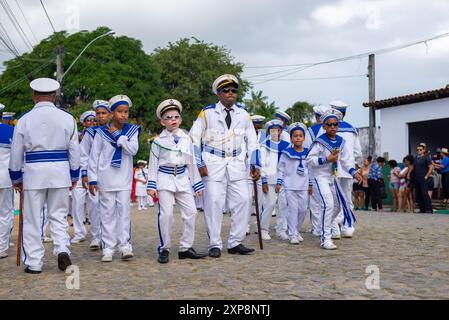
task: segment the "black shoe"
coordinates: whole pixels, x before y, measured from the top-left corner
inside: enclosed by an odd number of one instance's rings
[[[169,252],[168,250],[164,250],[159,253],[158,262],[162,264],[168,263],[169,261]]]
[[[27,267],[28,268],[25,268],[24,272],[30,274],[40,274],[43,272],[41,271],[36,271],[32,270]]]
[[[178,258],[181,259],[200,259],[204,258],[209,255],[208,254],[198,253],[192,248],[191,248],[184,252],[178,252]]]
[[[216,258],[222,257],[221,256],[221,250],[218,248],[211,248],[209,251],[209,257]]]
[[[251,253],[255,251],[255,249],[247,248],[242,244],[240,244],[234,248],[228,249],[228,253],[231,254],[237,254],[246,255]]]
[[[68,253],[63,252],[59,254],[58,255],[58,267],[61,271],[65,271],[69,265],[70,266],[72,264],[69,256]]]

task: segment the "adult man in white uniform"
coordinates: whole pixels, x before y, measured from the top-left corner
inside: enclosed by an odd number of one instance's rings
[[[245,247],[242,243],[245,238],[248,222],[248,213],[250,202],[250,197],[247,184],[247,155],[252,166],[251,172],[254,179],[258,180],[260,176],[259,167],[259,155],[256,131],[248,113],[243,107],[236,104],[239,82],[235,76],[227,74],[221,76],[215,80],[212,87],[213,91],[218,97],[220,101],[216,104],[203,108],[190,131],[195,147],[195,153],[200,174],[203,178],[205,186],[204,197],[204,204],[205,218],[209,239],[209,256],[216,258],[220,257],[222,248],[221,231],[223,216],[222,211],[227,200],[231,214],[231,228],[227,246],[229,254],[249,254],[255,250]]]
[[[69,187],[75,187],[79,174],[79,147],[76,120],[68,113],[57,108],[54,104],[56,97],[56,92],[60,86],[57,81],[47,78],[40,78],[31,82],[30,86],[33,90],[33,100],[36,104],[33,109],[21,117],[15,127],[11,150],[11,155],[9,167],[11,179],[15,188],[23,191],[23,238],[22,257],[26,273],[41,273],[45,249],[41,240],[41,212],[45,202],[47,205],[54,247],[53,253],[58,256],[58,268],[63,271],[71,264],[70,257],[67,215],[69,211]]]

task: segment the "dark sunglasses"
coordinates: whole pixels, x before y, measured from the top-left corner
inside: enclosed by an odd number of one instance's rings
[[[176,115],[172,116],[166,116],[162,118],[165,120],[177,120],[181,118],[181,116],[179,115]]]
[[[238,90],[234,88],[226,88],[219,91],[222,93],[227,93],[232,92],[234,94],[238,93]]]
[[[336,122],[334,123],[326,123],[325,125],[329,127],[338,127],[339,125],[340,124]]]

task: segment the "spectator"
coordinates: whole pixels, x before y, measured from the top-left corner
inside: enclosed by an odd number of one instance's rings
[[[414,205],[411,177],[411,173],[413,169],[414,158],[408,154],[403,160],[405,167],[401,171],[399,175],[400,179],[400,185],[398,195],[398,212],[403,213],[405,207],[409,213],[413,213]]]
[[[364,160],[364,163],[362,168],[361,169],[361,174],[363,179],[362,184],[362,188],[364,192],[364,201],[365,207],[364,205],[364,210],[368,211],[369,209],[369,204],[371,196],[370,195],[370,191],[368,183],[368,177],[371,165],[372,158],[370,155],[368,158]]]
[[[443,194],[444,200],[443,198],[443,203],[449,203],[449,152],[447,148],[442,148],[441,151],[441,160],[439,164],[438,164],[434,162],[435,167],[439,169],[442,177],[442,184]]]
[[[364,206],[364,191],[362,185],[354,181],[353,186],[353,192],[354,198],[353,202],[355,206],[355,210],[362,210],[362,209]],[[362,168],[360,168],[356,163],[356,168],[358,173],[361,175],[362,175]]]
[[[390,189],[393,199],[393,212],[395,212],[398,208],[398,194],[400,182],[400,178],[399,175],[401,170],[398,166],[397,161],[393,160],[388,161],[388,163],[391,169],[389,177],[390,185]]]
[[[368,185],[370,190],[372,206],[373,210],[379,212],[383,209],[382,202],[381,188],[384,185],[382,172],[382,168],[385,163],[385,159],[382,157],[378,157],[375,163],[372,164],[368,175]]]
[[[431,200],[428,193],[428,180],[433,170],[433,165],[429,155],[426,154],[426,146],[424,143],[420,143],[417,147],[418,153],[415,158],[414,165],[412,173],[413,173],[415,196],[416,200],[420,209],[420,213],[433,213]]]

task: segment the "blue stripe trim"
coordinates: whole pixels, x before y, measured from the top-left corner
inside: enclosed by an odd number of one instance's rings
[[[323,206],[322,213],[322,221],[321,232],[320,243],[323,244],[324,244],[324,234],[325,230],[324,229],[324,225],[326,210],[326,204],[323,196],[320,189],[317,179],[315,177],[315,181],[317,188],[318,192],[322,201]]]
[[[174,175],[175,171],[175,167],[160,166],[158,170],[158,171],[163,173],[168,174]],[[186,170],[186,166],[176,167],[176,174],[183,174],[185,171]]]
[[[23,179],[23,175],[22,171],[13,171],[9,170],[9,172],[10,178],[13,184],[15,184],[21,182]]]
[[[216,155],[220,157],[225,158],[227,157],[227,152],[224,151],[207,145],[204,145],[203,151]],[[232,157],[236,157],[241,154],[242,151],[240,147],[239,149],[234,149],[232,152]]]
[[[284,181],[281,179],[277,179],[277,184],[282,185],[284,184]]]
[[[147,190],[157,190],[157,186],[155,181],[148,181],[147,188]]]
[[[268,184],[268,179],[266,177],[262,177],[262,184]]]
[[[114,111],[117,107],[121,105],[125,105],[129,107],[129,103],[127,101],[121,100],[119,101],[118,101],[115,103],[110,107],[111,111]]]
[[[160,244],[157,249],[158,253],[160,253],[160,248],[164,246],[164,243],[161,231],[160,224],[160,214],[161,216],[160,209],[160,203],[158,200],[158,231],[160,240]]]
[[[205,187],[202,181],[201,181],[197,183],[193,186],[193,188],[194,192],[198,192],[204,190],[205,188]]]
[[[0,147],[3,148],[10,149],[11,147],[11,143],[7,144],[3,143],[0,143]]]
[[[350,175],[354,177],[356,173],[356,170],[353,168],[352,167],[349,171],[349,173],[352,174]]]
[[[82,178],[89,176],[88,175],[87,170],[81,170],[81,174]]]
[[[19,228],[20,228],[22,232],[21,233],[21,240],[23,255],[23,264],[26,265],[27,257],[27,256],[24,245],[24,240],[23,223],[23,216],[22,212],[19,213],[22,214],[21,224],[20,222]],[[24,199],[25,195],[25,192],[22,192],[22,210],[23,208]]]
[[[70,170],[70,173],[72,182],[75,182],[79,180],[80,173],[80,169],[76,169],[78,170]]]
[[[59,162],[68,161],[69,159],[68,151],[66,150],[47,150],[49,151],[44,151],[26,152],[25,157],[26,164],[27,163],[51,162]]]
[[[91,181],[90,180],[89,185],[96,186],[97,185],[97,181]]]

